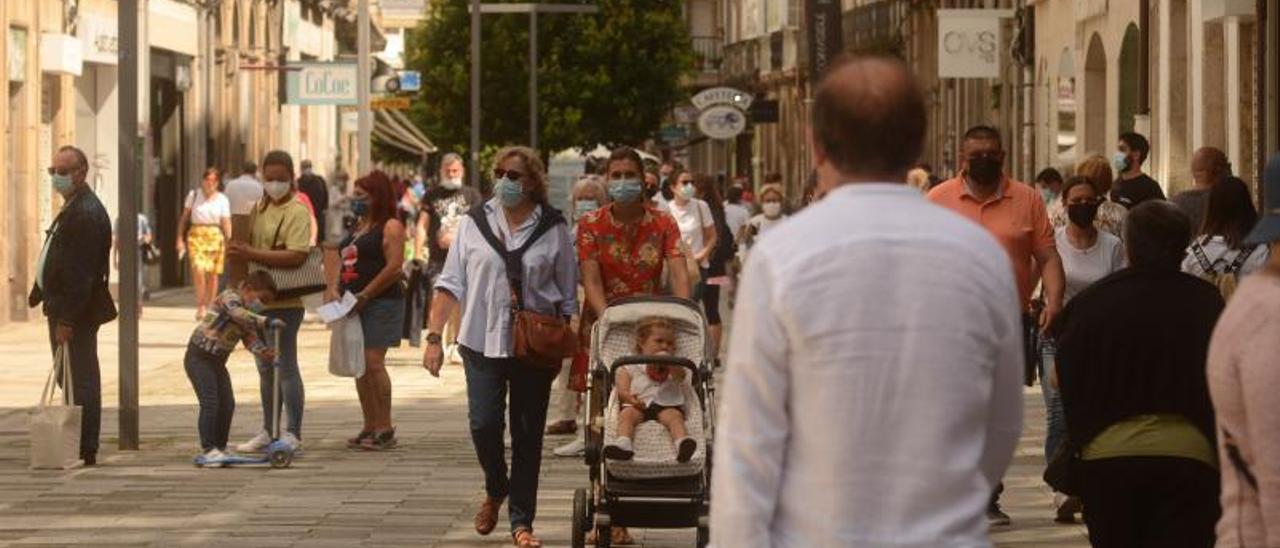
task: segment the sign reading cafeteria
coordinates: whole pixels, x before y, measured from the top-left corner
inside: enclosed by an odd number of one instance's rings
[[[286,73],[286,103],[297,105],[357,105],[357,92],[358,72],[356,63],[295,62],[289,64],[289,69]]]

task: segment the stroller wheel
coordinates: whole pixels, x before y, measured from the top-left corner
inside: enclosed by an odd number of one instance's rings
[[[586,533],[591,527],[590,517],[588,512],[587,493],[585,489],[575,489],[572,520],[571,545],[574,548],[584,548]]]
[[[709,528],[705,527],[698,527],[696,535],[696,544],[697,548],[704,548],[708,545],[709,541]]]
[[[607,514],[597,514],[595,531],[596,535],[596,548],[609,548],[611,544],[612,528],[611,520]]]

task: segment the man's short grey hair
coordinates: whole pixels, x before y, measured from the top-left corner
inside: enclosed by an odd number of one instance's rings
[[[451,152],[445,154],[442,158],[439,167],[441,171],[455,162],[462,163],[465,169],[465,164],[462,157],[456,153]]]

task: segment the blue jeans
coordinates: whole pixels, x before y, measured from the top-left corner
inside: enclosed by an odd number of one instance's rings
[[[277,349],[280,373],[282,404],[288,415],[285,431],[301,439],[301,428],[305,396],[297,356],[297,336],[304,318],[304,308],[279,309],[263,311],[263,315],[269,318],[282,320],[286,325],[280,334],[280,345]],[[273,397],[273,368],[271,363],[258,358],[256,362],[260,378],[260,390],[263,412],[263,429],[269,433],[274,433],[272,401]]]
[[[73,326],[72,337],[68,344],[72,377],[74,402],[82,407],[80,446],[81,456],[98,454],[100,442],[99,437],[101,421],[101,396],[100,369],[97,344],[99,325],[77,324]],[[47,322],[51,348],[56,352],[57,346],[54,342],[55,321],[51,319]],[[62,386],[63,380],[59,377],[57,383]]]
[[[198,430],[202,450],[206,452],[212,449],[225,450],[227,444],[235,406],[234,395],[226,365],[229,355],[215,355],[201,348],[189,345],[184,360],[184,367],[195,392],[199,403]]]
[[[509,512],[512,529],[531,528],[535,517],[543,437],[551,385],[556,371],[531,367],[511,358],[489,358],[464,346],[460,346],[466,377],[471,435],[477,456],[485,475],[485,487],[487,495],[494,498],[509,497]],[[510,391],[510,421],[512,462],[509,475],[506,461],[503,434],[508,391]]]
[[[1040,349],[1042,357],[1042,362],[1040,374],[1042,393],[1045,402],[1047,428],[1044,447],[1046,463],[1052,459],[1053,455],[1066,437],[1066,423],[1062,404],[1058,390],[1051,385],[1050,377],[1056,378],[1056,373],[1051,373],[1056,366],[1056,347],[1053,340],[1046,337],[1041,339]]]

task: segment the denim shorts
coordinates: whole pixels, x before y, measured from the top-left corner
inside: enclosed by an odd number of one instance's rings
[[[394,298],[380,298],[369,301],[360,313],[360,317],[364,340],[364,348],[369,349],[388,348],[399,347],[401,338],[405,308],[405,304],[402,297]]]

